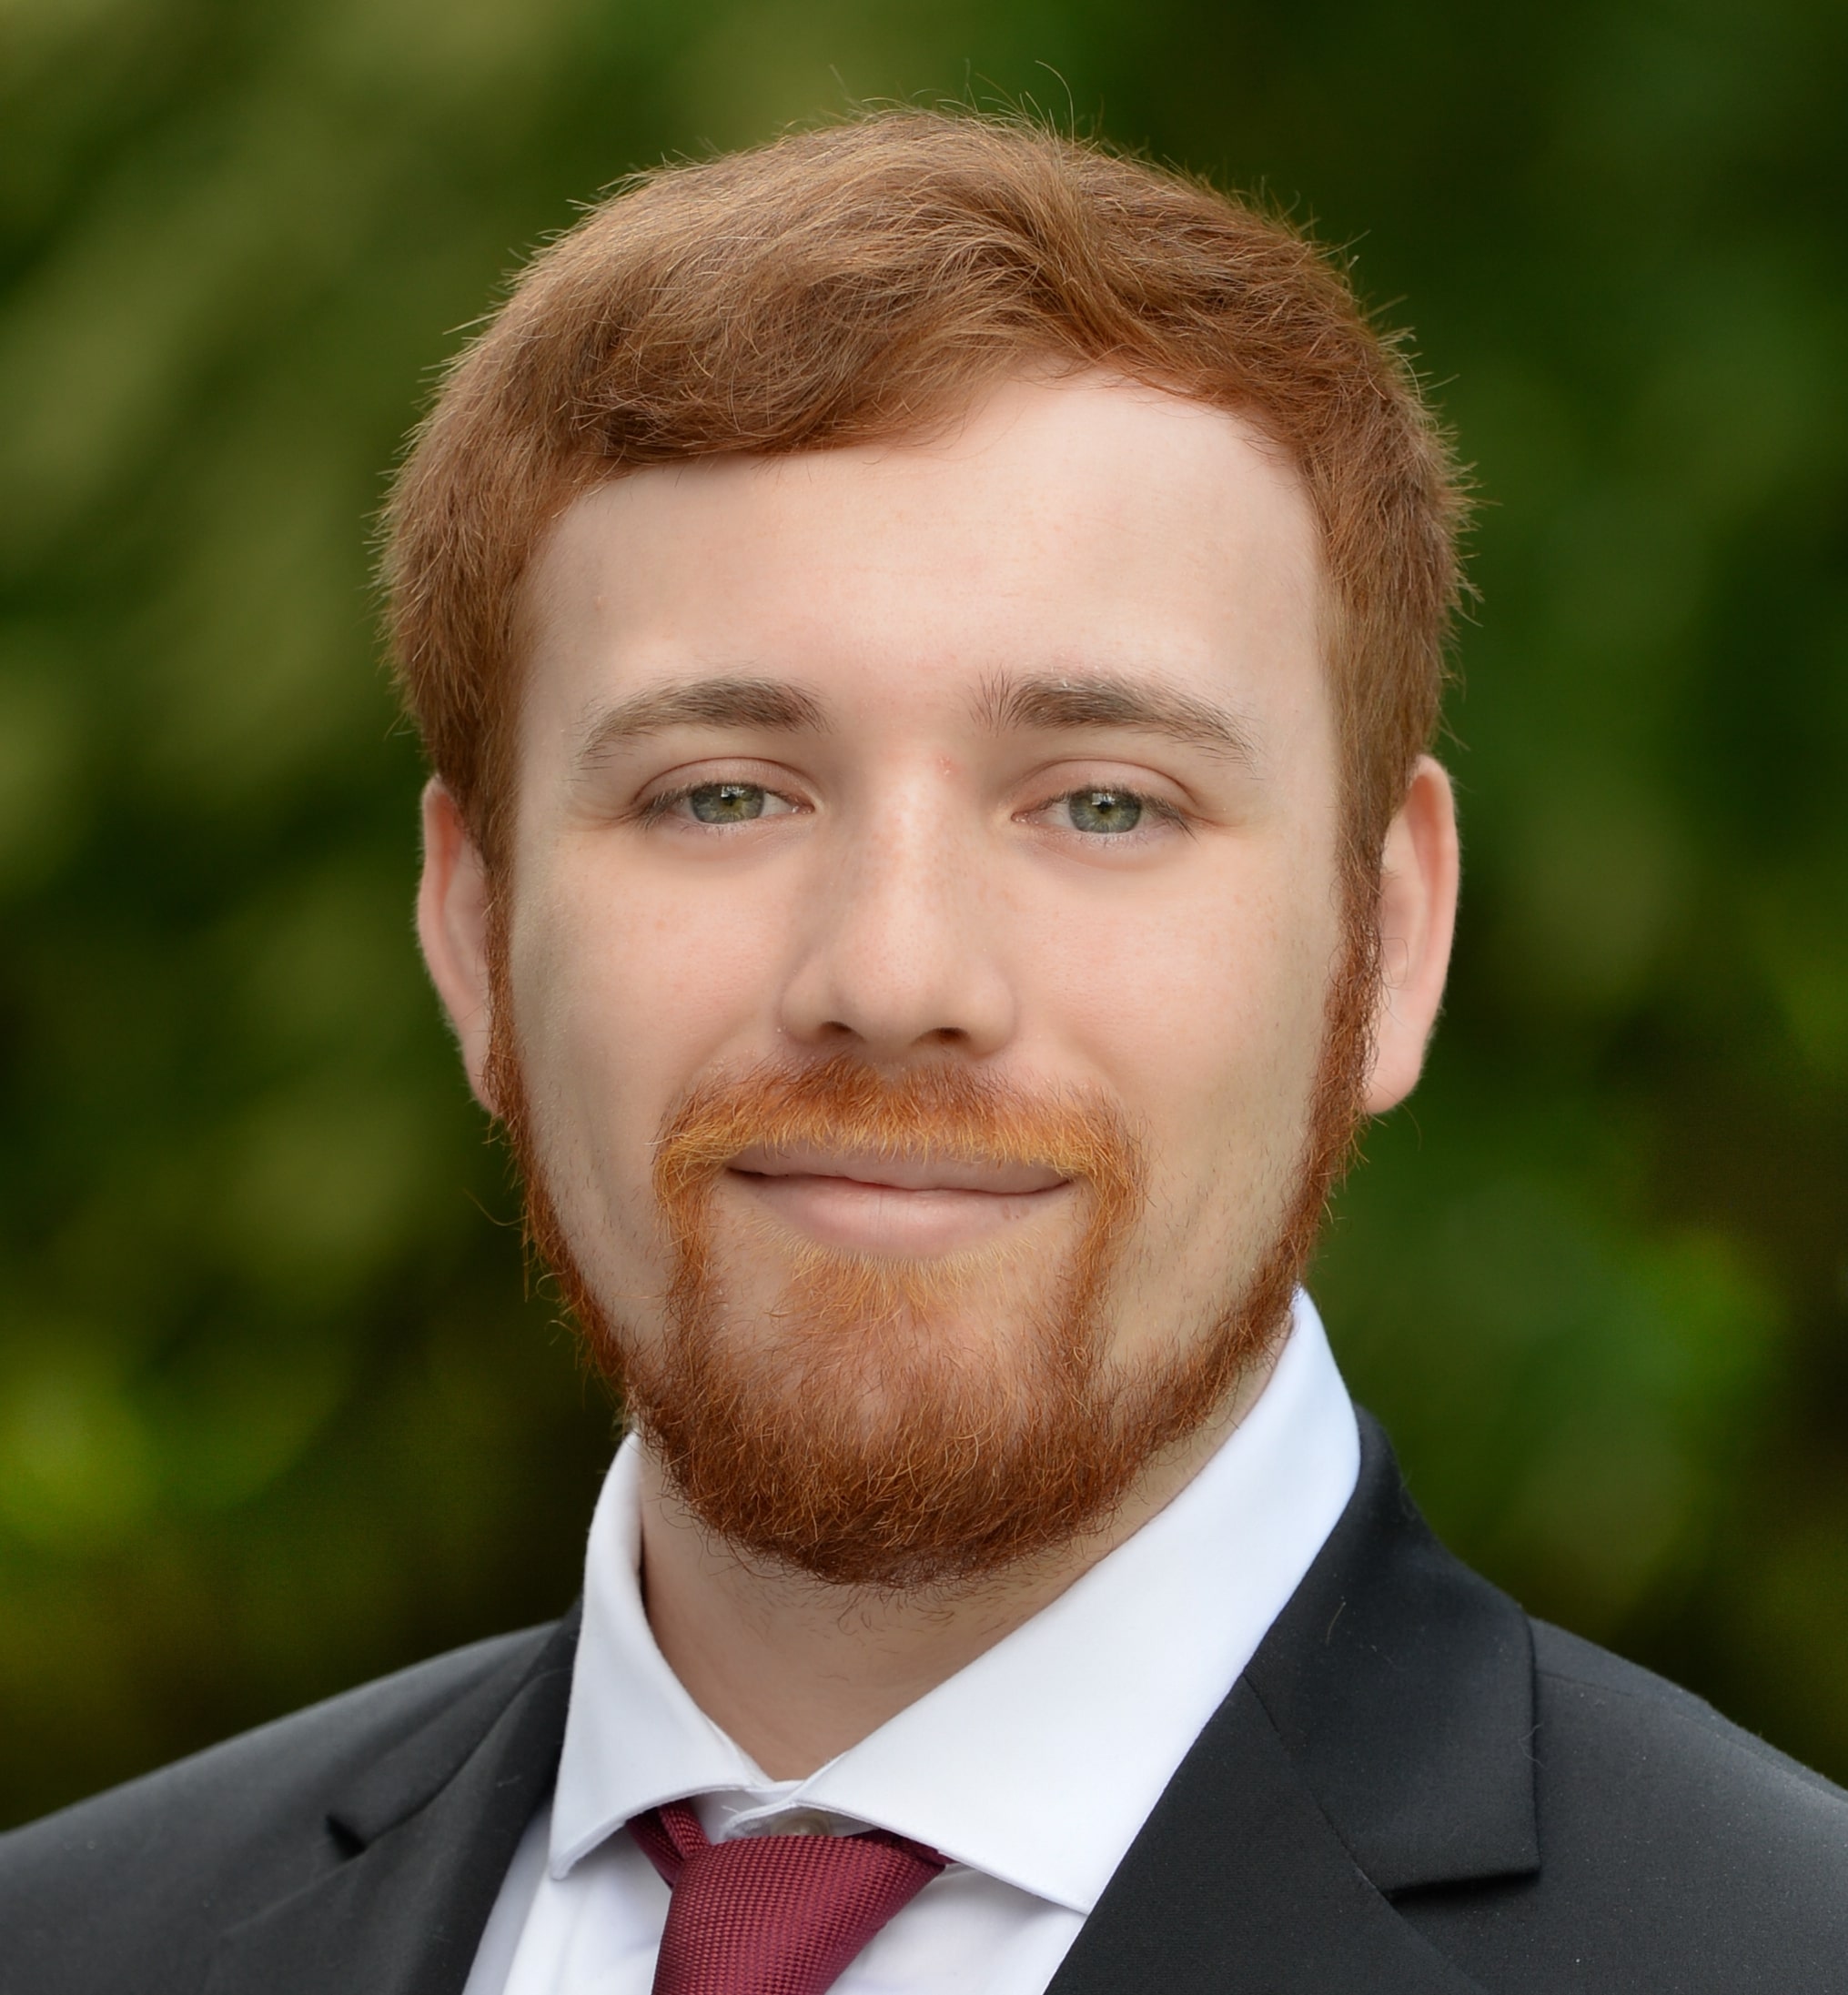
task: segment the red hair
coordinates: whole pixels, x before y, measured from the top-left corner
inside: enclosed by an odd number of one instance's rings
[[[394,665],[428,751],[491,869],[505,858],[520,673],[516,616],[523,575],[547,529],[575,495],[634,468],[720,452],[786,453],[916,435],[964,411],[984,387],[1010,371],[1101,368],[1247,418],[1286,449],[1304,481],[1323,532],[1328,660],[1341,752],[1349,891],[1376,892],[1380,841],[1436,724],[1458,578],[1459,480],[1445,443],[1395,342],[1371,327],[1338,266],[1289,227],[1200,183],[1014,120],[906,109],[786,137],[755,150],[637,176],[530,262],[503,308],[457,360],[416,439],[388,508],[385,570]]]

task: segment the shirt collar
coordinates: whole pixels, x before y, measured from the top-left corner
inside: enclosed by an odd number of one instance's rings
[[[1180,1761],[1306,1573],[1354,1489],[1359,1458],[1355,1416],[1313,1304],[1298,1291],[1290,1334],[1269,1382],[1244,1420],[1176,1498],[1049,1605],[968,1666],[801,1783],[773,1782],[692,1701],[653,1643],[639,1590],[639,1453],[632,1438],[618,1451],[591,1527],[583,1619],[552,1819],[550,1867],[558,1877],[636,1813],[691,1794],[723,1796],[725,1816],[782,1803],[838,1814],[906,1835],[977,1869],[1080,1913],[1088,1913]]]

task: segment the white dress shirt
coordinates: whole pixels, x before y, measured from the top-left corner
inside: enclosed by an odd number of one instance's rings
[[[582,1622],[557,1787],[519,1848],[481,1941],[465,1995],[649,1995],[670,1892],[623,1825],[667,1799],[692,1798],[709,1837],[880,1827],[934,1847],[953,1862],[876,1935],[835,1985],[840,1995],[1041,1995],[1179,1763],[1308,1570],[1351,1495],[1359,1466],[1355,1416],[1313,1304],[1298,1292],[1291,1332],[1271,1380],[1240,1425],[1178,1496],[1049,1605],[973,1662],[803,1781],[773,1781],[694,1704],[653,1643],[641,1600],[638,1444],[626,1440],[612,1464],[591,1527]]]

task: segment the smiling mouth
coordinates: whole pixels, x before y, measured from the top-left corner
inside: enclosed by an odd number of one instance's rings
[[[1073,1182],[1047,1165],[941,1157],[752,1148],[733,1157],[725,1180],[801,1235],[837,1249],[876,1255],[926,1256],[974,1247],[1066,1197]]]

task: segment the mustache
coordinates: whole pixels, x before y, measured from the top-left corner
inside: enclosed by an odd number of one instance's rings
[[[1112,1226],[1142,1202],[1147,1175],[1143,1145],[1119,1110],[1104,1097],[1061,1090],[1036,1092],[975,1068],[936,1063],[889,1072],[844,1053],[806,1063],[763,1062],[711,1075],[694,1085],[665,1119],[651,1170],[656,1198],[670,1214],[686,1212],[744,1152],[850,1154],[873,1158],[1046,1171],[1087,1187],[1097,1209],[1095,1222]]]

